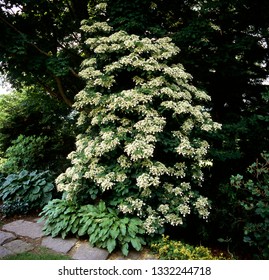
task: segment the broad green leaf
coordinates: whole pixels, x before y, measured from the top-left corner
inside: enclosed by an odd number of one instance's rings
[[[138,251],[140,251],[142,247],[141,243],[139,238],[132,238],[131,241],[132,246]]]
[[[87,234],[90,235],[94,232],[97,227],[97,224],[93,222],[89,228],[88,229]]]
[[[115,239],[117,238],[120,232],[119,228],[117,227],[113,227],[110,231],[110,236]]]
[[[106,208],[105,201],[104,203],[103,201],[99,203],[98,205],[98,209],[102,214],[102,212],[106,212]]]
[[[21,179],[27,176],[28,175],[28,171],[24,170],[22,170],[19,174],[19,179]]]
[[[122,245],[121,250],[124,256],[127,256],[129,252],[129,245],[130,244],[126,243]]]
[[[99,233],[100,232],[97,231],[93,232],[90,236],[89,240],[90,244],[95,245],[95,244],[99,239]]]
[[[38,194],[40,191],[40,187],[39,186],[35,186],[32,190],[31,192],[34,194]]]
[[[116,245],[116,240],[111,238],[112,239],[108,239],[107,244],[106,246],[108,251],[110,252],[108,253],[113,253],[111,252],[115,249]]]
[[[119,227],[122,235],[125,236],[126,234],[126,225],[121,223],[120,223]]]

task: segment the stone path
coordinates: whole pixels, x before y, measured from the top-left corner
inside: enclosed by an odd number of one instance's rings
[[[124,257],[119,251],[110,255],[107,250],[91,247],[88,241],[84,241],[73,238],[62,239],[61,237],[53,238],[49,236],[44,236],[42,230],[43,224],[36,221],[15,220],[17,221],[6,224],[0,229],[0,259],[6,256],[19,253],[31,251],[40,246],[48,248],[57,253],[65,254],[76,260],[101,260],[112,259],[116,260],[123,259],[155,259],[147,251],[137,252],[130,252],[128,257]]]

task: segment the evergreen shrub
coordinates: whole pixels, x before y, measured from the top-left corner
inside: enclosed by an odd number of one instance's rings
[[[0,166],[1,173],[10,174],[19,172],[23,169],[30,170],[34,170],[41,166],[46,153],[46,147],[50,139],[46,136],[29,136],[19,135],[17,139],[13,141],[10,146],[5,153],[5,159]]]

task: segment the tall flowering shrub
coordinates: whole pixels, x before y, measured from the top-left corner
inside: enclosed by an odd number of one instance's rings
[[[205,219],[209,216],[209,200],[198,192],[203,182],[203,168],[212,164],[207,157],[208,144],[201,136],[219,126],[214,123],[204,105],[209,99],[208,95],[190,84],[190,75],[185,72],[181,64],[172,64],[170,59],[180,51],[169,38],[151,39],[130,35],[123,31],[116,32],[105,22],[97,22],[89,26],[85,21],[82,30],[89,36],[85,43],[88,47],[88,52],[82,64],[80,75],[86,82],[86,86],[76,97],[74,108],[80,112],[78,123],[84,132],[77,136],[76,149],[69,155],[72,165],[57,178],[58,191],[65,191],[65,198],[81,204],[96,204],[103,200],[107,206],[116,210],[119,216],[137,217],[141,220],[145,231],[148,235],[162,232],[165,223],[176,226],[182,224],[187,215],[193,211]]]

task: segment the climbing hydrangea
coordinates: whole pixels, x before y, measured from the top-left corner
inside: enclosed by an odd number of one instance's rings
[[[85,88],[77,94],[74,107],[80,114],[78,123],[85,131],[77,137],[76,148],[69,156],[72,166],[57,178],[58,189],[65,192],[68,199],[77,200],[83,189],[84,203],[96,204],[101,200],[118,211],[119,215],[135,215],[143,221],[145,231],[149,234],[160,233],[165,224],[179,226],[193,210],[206,220],[209,214],[209,200],[201,196],[198,191],[203,181],[203,168],[213,164],[207,157],[209,145],[203,138],[206,133],[218,128],[220,126],[213,122],[205,106],[210,96],[191,85],[191,77],[180,64],[171,65],[169,60],[180,51],[172,42],[170,38],[150,39],[128,34],[124,31],[114,32],[106,22],[98,22],[89,26],[85,21],[81,28],[88,37],[85,44],[89,47],[79,75],[87,82]]]

